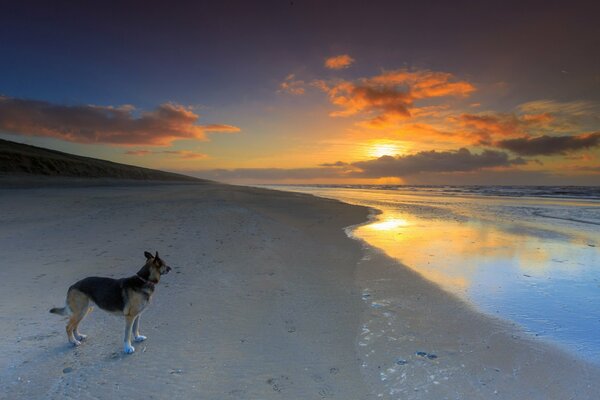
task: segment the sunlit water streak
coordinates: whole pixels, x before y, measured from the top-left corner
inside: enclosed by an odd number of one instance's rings
[[[600,254],[600,201],[588,198],[560,198],[484,196],[461,192],[455,195],[433,188],[409,191],[390,188],[364,188],[291,186],[274,186],[275,189],[303,192],[379,209],[382,213],[370,223],[357,227],[353,234],[414,270],[446,290],[456,294],[483,312],[514,321],[531,334],[556,343],[581,357],[600,365]]]

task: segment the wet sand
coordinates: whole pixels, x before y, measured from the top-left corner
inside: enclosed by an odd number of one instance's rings
[[[298,399],[445,398],[592,399],[600,388],[600,370],[549,346],[523,337],[513,326],[484,316],[392,260],[346,236],[342,228],[366,221],[367,209],[305,195],[215,184],[189,185],[124,186],[0,189],[0,241],[3,257],[0,273],[0,398],[80,398],[103,399],[113,398]],[[135,273],[143,263],[143,251],[158,251],[175,270],[161,281],[152,303],[141,319],[141,332],[148,337],[130,357],[122,354],[123,319],[96,309],[82,322],[81,331],[90,336],[78,349],[67,344],[63,318],[48,313],[49,307],[62,306],[67,286],[88,275],[123,277]],[[378,324],[398,326],[395,340],[377,337]],[[392,314],[373,313],[374,304],[392,309]]]
[[[359,356],[363,361],[363,371],[373,394],[385,399],[594,399],[600,388],[600,368],[532,337],[510,322],[483,315],[463,301],[422,278],[418,273],[406,267],[399,269],[396,261],[375,250],[367,249],[367,257],[360,262],[357,277],[363,288],[363,298],[367,311],[362,314],[362,331],[358,342]]]

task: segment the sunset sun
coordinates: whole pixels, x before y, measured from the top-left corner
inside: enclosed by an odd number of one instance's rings
[[[390,143],[374,143],[369,149],[368,154],[369,156],[378,158],[386,155],[389,156],[396,156],[399,152],[399,148],[396,144]]]

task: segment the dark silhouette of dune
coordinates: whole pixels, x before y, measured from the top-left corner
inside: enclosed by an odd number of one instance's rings
[[[57,177],[80,178],[101,178],[146,181],[172,181],[205,182],[207,181],[184,175],[157,170],[112,162],[104,160],[81,156],[0,139],[0,177],[8,178],[15,177]]]

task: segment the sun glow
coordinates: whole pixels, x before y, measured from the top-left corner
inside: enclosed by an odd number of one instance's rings
[[[381,231],[388,231],[396,229],[401,227],[405,227],[409,225],[408,221],[404,219],[398,218],[392,218],[386,220],[368,225],[369,228],[374,230]]]
[[[399,150],[398,146],[393,143],[374,143],[370,148],[368,152],[369,156],[378,158],[385,155],[392,156],[398,154]]]

